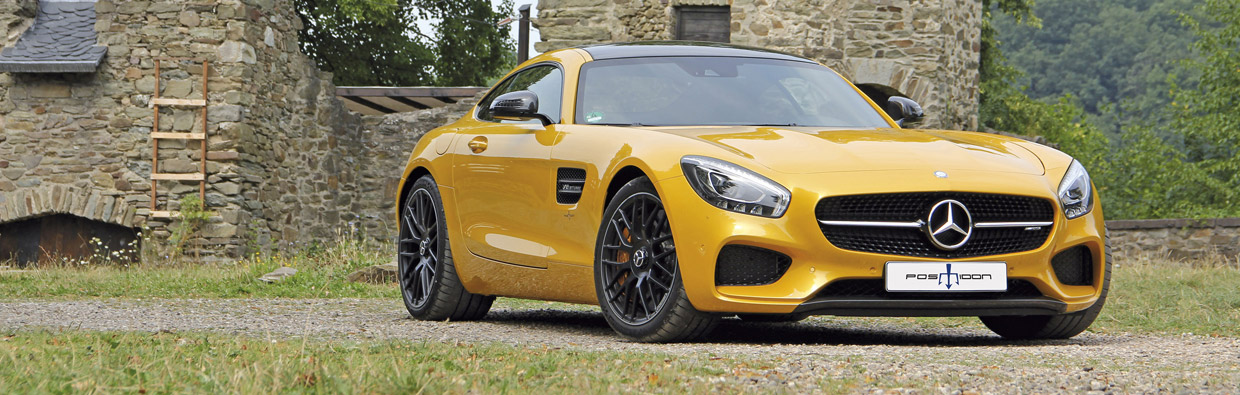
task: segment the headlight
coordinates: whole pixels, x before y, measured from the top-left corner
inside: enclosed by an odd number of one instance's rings
[[[1058,188],[1058,197],[1066,217],[1072,219],[1085,215],[1091,211],[1093,197],[1090,177],[1082,165],[1078,161],[1073,160]]]
[[[778,218],[786,211],[791,194],[786,188],[759,174],[729,162],[701,156],[685,156],[681,161],[683,171],[689,183],[697,194],[711,204],[726,210],[767,217]]]

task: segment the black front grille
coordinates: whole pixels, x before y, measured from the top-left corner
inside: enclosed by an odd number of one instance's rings
[[[718,286],[739,285],[743,286],[756,285],[764,285],[773,283],[785,274],[791,263],[791,259],[786,255],[773,251],[756,247],[740,245],[727,245],[721,249],[717,261],[715,275],[715,281]]]
[[[1002,292],[886,292],[884,279],[853,279],[851,280],[840,280],[830,283],[817,294],[817,298],[845,298],[856,297],[898,299],[990,299],[1039,297],[1044,295],[1031,282],[1024,280],[1008,280],[1007,291]]]
[[[1068,285],[1089,285],[1093,284],[1092,259],[1089,248],[1082,246],[1077,246],[1061,252],[1053,257],[1051,263],[1056,276],[1059,282]]]
[[[969,193],[933,192],[829,197],[821,200],[815,210],[818,220],[846,221],[911,222],[924,221],[931,208],[938,202],[948,199],[959,201],[967,207],[974,223],[985,222],[1053,222],[1055,206],[1049,200],[1033,197]],[[849,250],[894,255],[936,258],[961,258],[1012,253],[1035,249],[1044,244],[1051,232],[1050,225],[1034,229],[1017,228],[974,228],[969,241],[959,249],[947,251],[934,247],[924,229],[825,225],[819,226],[830,243],[839,248]]]

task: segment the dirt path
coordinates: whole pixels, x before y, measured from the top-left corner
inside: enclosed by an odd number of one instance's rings
[[[1134,393],[1165,391],[1233,393],[1240,389],[1240,339],[1193,336],[1161,336],[1138,334],[1086,334],[1064,341],[1008,342],[980,328],[916,328],[893,321],[816,318],[797,324],[753,324],[727,319],[704,343],[658,345],[624,342],[614,335],[596,310],[532,310],[494,309],[482,322],[424,322],[411,320],[398,301],[333,299],[329,300],[234,300],[13,301],[0,303],[0,330],[43,327],[95,330],[156,331],[206,331],[267,336],[300,336],[357,339],[399,339],[456,342],[497,342],[521,346],[543,346],[593,350],[618,350],[674,354],[690,358],[730,357],[761,362],[751,373],[703,380],[747,380],[760,389],[810,390],[823,376],[875,384],[873,388],[919,388],[946,393],[975,390],[983,392],[1075,392],[1092,391]]]

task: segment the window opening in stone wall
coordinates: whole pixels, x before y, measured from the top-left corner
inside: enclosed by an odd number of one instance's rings
[[[675,40],[705,41],[726,43],[730,43],[731,15],[729,6],[677,6],[676,11],[677,19]]]
[[[46,216],[0,224],[0,264],[14,263],[20,267],[36,263],[106,264],[128,264],[137,262],[140,249],[140,238],[136,229],[65,214],[55,214]]]
[[[892,114],[891,111],[887,111],[887,104],[890,97],[908,97],[908,96],[891,87],[885,85],[869,83],[859,83],[855,85],[868,97],[876,104],[887,112],[889,116],[894,119],[898,119],[903,115],[899,114]]]

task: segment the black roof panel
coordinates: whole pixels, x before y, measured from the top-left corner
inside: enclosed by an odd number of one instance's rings
[[[577,47],[588,52],[594,60],[643,57],[694,56],[743,57],[775,59],[808,62],[814,62],[802,57],[765,49],[710,42],[684,41],[647,41],[643,42],[634,42],[590,45]]]

